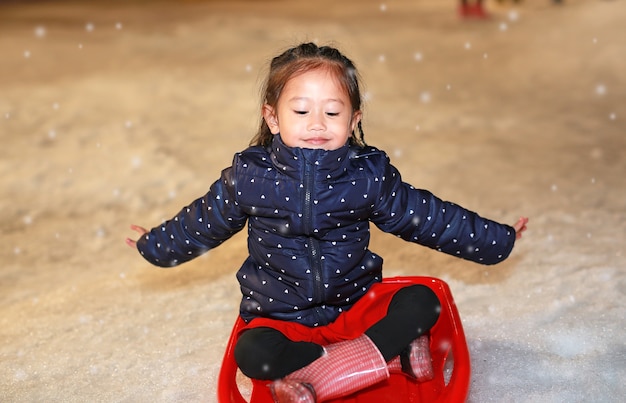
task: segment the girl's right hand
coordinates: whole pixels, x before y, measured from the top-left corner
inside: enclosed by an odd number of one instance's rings
[[[148,232],[146,229],[140,226],[134,224],[130,226],[131,229],[137,232],[142,236]],[[128,246],[132,248],[136,248],[136,240],[134,240],[130,238],[126,238],[125,242]]]
[[[520,217],[520,218],[513,226],[516,232],[516,239],[520,239],[522,237],[522,233],[527,230],[527,224],[529,220],[527,217]]]

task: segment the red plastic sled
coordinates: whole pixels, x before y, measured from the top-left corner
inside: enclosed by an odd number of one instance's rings
[[[448,285],[440,279],[429,277],[396,277],[384,279],[385,283],[423,284],[431,288],[438,296],[442,305],[440,317],[430,333],[431,343],[431,351],[435,375],[434,379],[428,382],[418,383],[400,374],[392,374],[388,380],[346,397],[332,400],[333,403],[352,403],[445,402],[456,403],[465,402],[468,393],[471,369],[469,353],[464,333],[458,312]],[[219,403],[247,403],[239,389],[237,378],[238,371],[234,358],[234,351],[238,330],[246,324],[238,317],[231,334],[224,356],[218,380],[217,394]],[[251,403],[273,403],[266,381],[252,380]]]

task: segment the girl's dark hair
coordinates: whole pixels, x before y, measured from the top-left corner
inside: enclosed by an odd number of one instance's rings
[[[361,110],[361,95],[359,85],[360,80],[355,66],[351,60],[346,57],[333,47],[325,46],[319,47],[313,43],[303,43],[295,47],[288,49],[280,55],[272,59],[268,75],[262,89],[261,108],[265,103],[276,109],[279,97],[288,80],[300,74],[320,68],[326,69],[335,76],[350,99],[353,113]],[[271,143],[273,135],[262,116],[258,132],[252,140],[251,145],[267,146]],[[350,140],[351,144],[365,146],[364,135],[360,120],[358,124],[359,138],[353,131]]]

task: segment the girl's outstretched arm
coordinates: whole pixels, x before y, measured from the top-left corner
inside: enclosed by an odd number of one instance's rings
[[[140,226],[132,224],[130,227],[133,230],[137,232],[142,236],[148,232],[146,229]],[[126,244],[135,249],[136,247],[136,240],[134,240],[130,238],[126,238]]]
[[[522,233],[527,230],[527,224],[529,220],[527,217],[520,217],[519,219],[513,226],[516,232],[516,239],[520,239],[522,237]]]

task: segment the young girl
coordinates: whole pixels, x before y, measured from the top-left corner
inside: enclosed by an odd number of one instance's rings
[[[368,249],[370,222],[396,236],[459,257],[490,265],[505,260],[526,227],[527,219],[523,217],[512,227],[491,221],[450,202],[444,202],[425,190],[418,190],[403,182],[385,153],[365,144],[361,123],[361,97],[356,69],[351,61],[334,48],[305,43],[288,50],[273,59],[264,89],[260,129],[249,148],[235,155],[232,166],[225,169],[206,195],[192,202],[170,220],[148,232],[139,226],[130,226],[141,234],[139,240],[126,239],[148,262],[165,267],[181,264],[221,244],[247,224],[249,254],[237,274],[243,295],[239,313],[247,323],[236,344],[235,357],[242,372],[252,378],[268,380],[276,402],[313,402],[343,396],[384,380],[393,372],[402,372],[418,381],[432,377],[428,333],[439,317],[440,302],[428,287],[382,284],[382,258]]]

